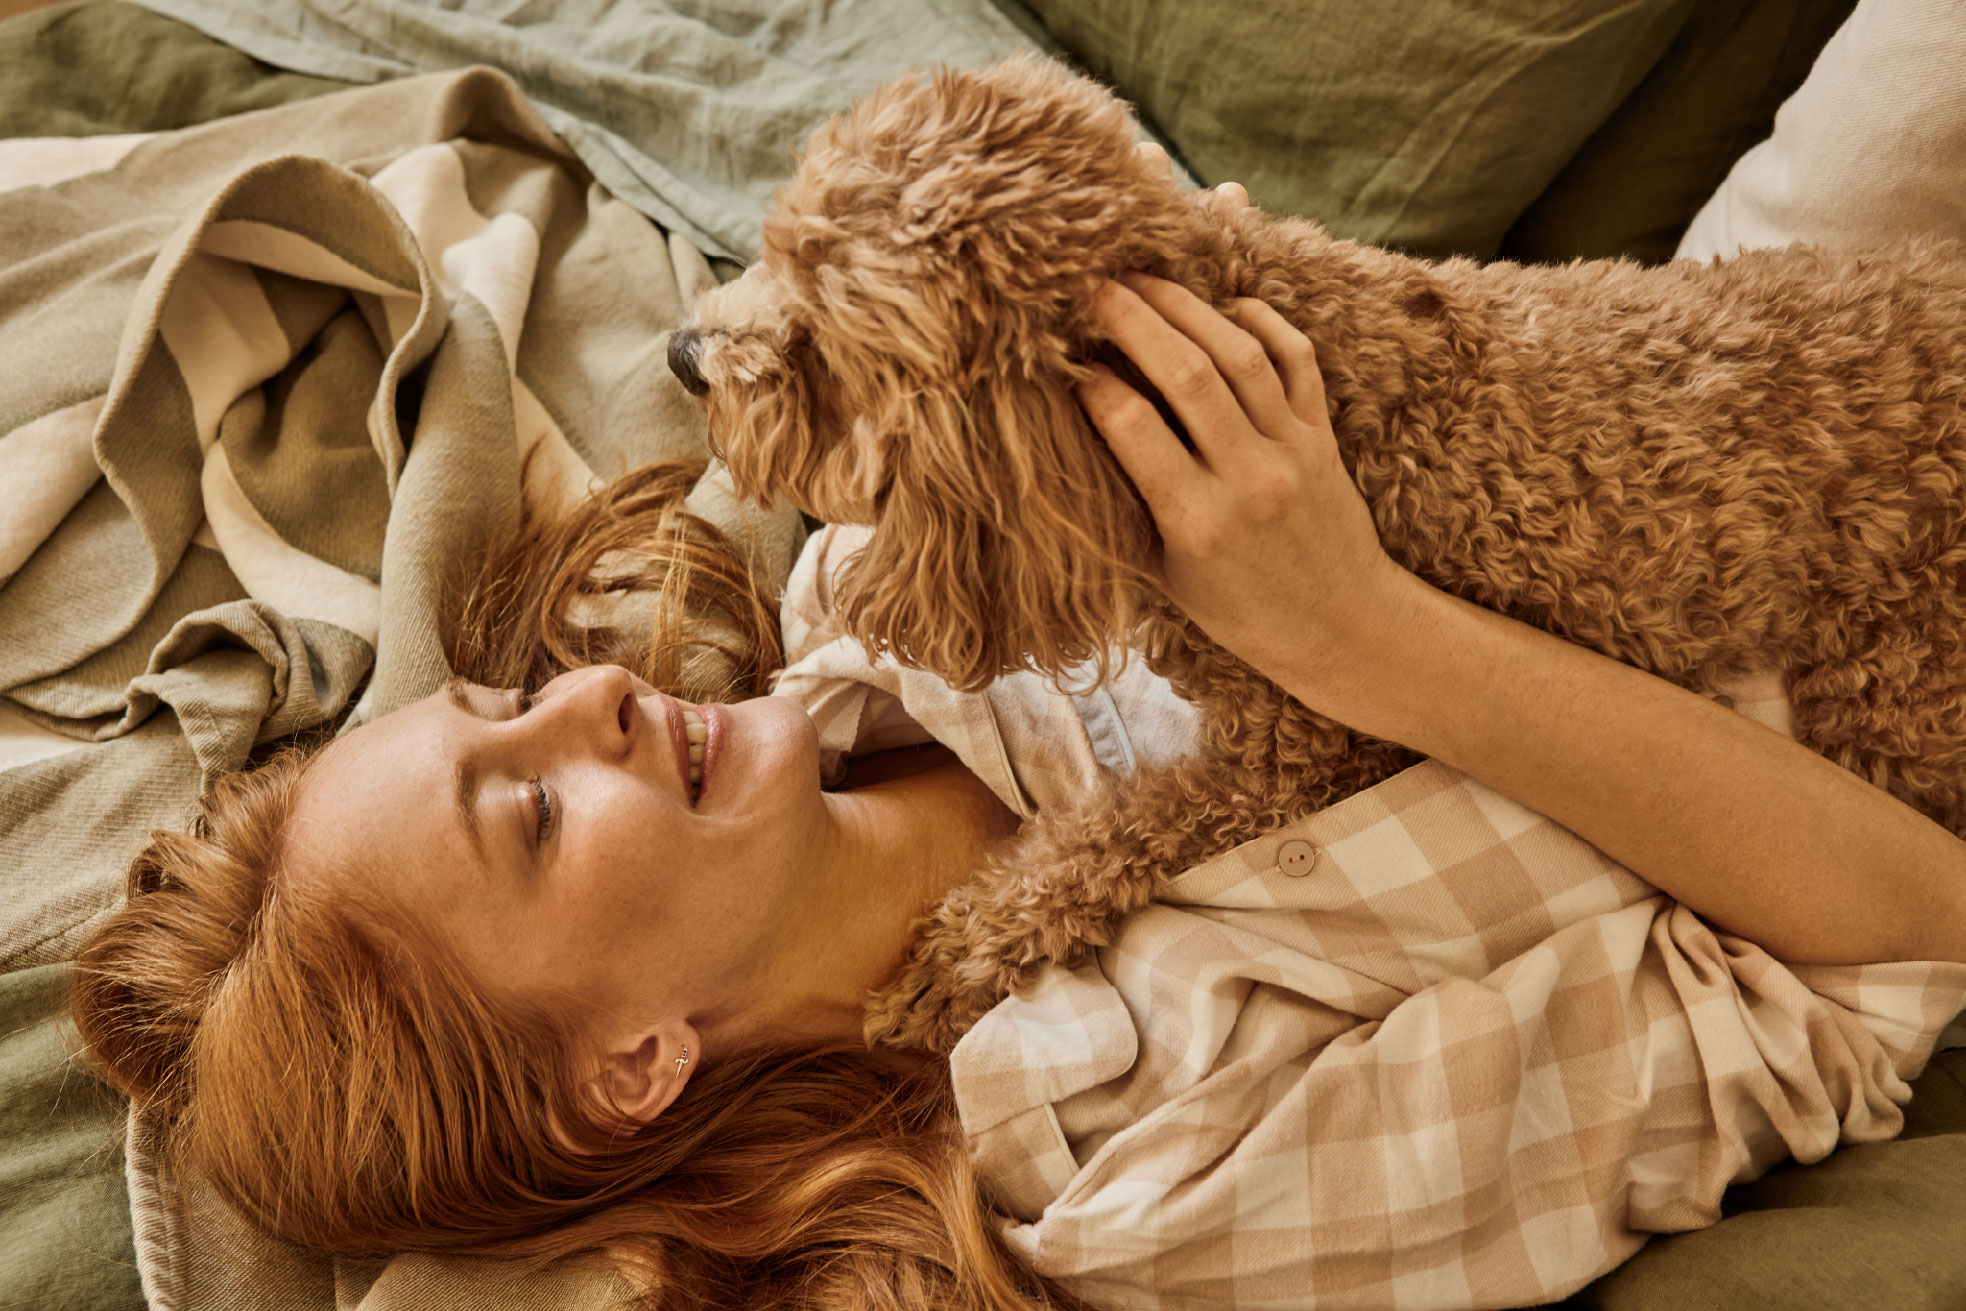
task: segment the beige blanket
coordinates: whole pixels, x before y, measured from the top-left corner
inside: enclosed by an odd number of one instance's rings
[[[711,275],[701,255],[603,192],[502,75],[480,70],[407,80],[156,136],[0,146],[0,356],[11,365],[0,382],[0,842],[8,895],[0,911],[0,969],[66,960],[120,894],[121,872],[149,829],[177,822],[203,783],[246,762],[257,744],[328,721],[357,722],[427,693],[446,676],[435,619],[448,572],[514,523],[523,499],[548,510],[639,462],[704,453],[701,415],[665,370],[666,334]],[[257,1236],[159,1163],[146,1117],[133,1117],[128,1173],[145,1294],[156,1309],[591,1305],[613,1285],[598,1270],[553,1271],[516,1283],[495,1263],[424,1259],[335,1263]],[[775,585],[785,578],[802,531],[794,512],[740,507],[717,472],[697,485],[689,504],[752,548],[754,568]]]

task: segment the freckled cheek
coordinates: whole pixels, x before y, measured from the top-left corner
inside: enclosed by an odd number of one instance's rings
[[[657,921],[657,910],[646,897],[635,895],[632,875],[618,866],[596,866],[579,890],[565,888],[556,908],[549,901],[541,906],[541,919],[557,921],[555,960],[549,971],[555,984],[567,993],[599,1006],[613,1006],[637,991],[625,978],[638,969],[664,931]]]
[[[569,849],[566,876],[568,894],[579,902],[598,933],[615,932],[639,933],[654,925],[673,896],[676,869],[687,862],[688,843],[675,804],[657,794],[652,783],[637,779],[608,786],[590,794],[591,821],[579,835],[579,855]]]

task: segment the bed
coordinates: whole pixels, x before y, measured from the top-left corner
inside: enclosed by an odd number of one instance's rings
[[[1848,0],[1475,3],[1185,5],[1140,0],[913,0],[814,7],[785,0],[648,4],[259,0],[78,0],[0,21],[0,460],[0,1268],[0,1308],[595,1306],[620,1291],[595,1267],[552,1268],[517,1280],[493,1263],[417,1258],[337,1263],[257,1237],[163,1172],[125,1106],[75,1062],[63,995],[75,947],[117,896],[123,862],[150,828],[175,823],[202,783],[295,730],[390,708],[443,674],[432,635],[448,562],[509,522],[521,497],[550,504],[635,461],[703,453],[701,422],[660,365],[662,342],[696,290],[740,266],[795,142],[854,95],[918,60],[972,65],[1036,44],[1115,82],[1198,181],[1242,180],[1266,208],[1308,214],[1339,233],[1440,257],[1668,259],[1705,200],[1769,125],[1853,7]],[[1966,1307],[1966,1050],[1950,1050],[1917,1081],[1904,1135],[1735,1187],[1714,1227],[1665,1239],[1568,1300],[1573,1308]],[[691,503],[753,547],[755,569],[781,580],[808,524],[740,506],[712,473]]]

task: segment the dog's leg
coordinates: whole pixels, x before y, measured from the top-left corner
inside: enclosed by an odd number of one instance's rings
[[[1097,787],[1062,811],[1048,811],[986,861],[978,874],[943,900],[925,921],[899,977],[870,1004],[865,1032],[868,1042],[945,1052],[990,1008],[1026,982],[1046,960],[1072,965],[1113,939],[1121,918],[1147,904],[1166,880],[1249,839],[1260,836],[1382,781],[1418,758],[1394,744],[1369,739],[1310,711],[1182,620],[1149,635],[1148,662],[1201,710],[1203,749],[1195,758]]]
[[[1274,704],[1258,712],[1254,690],[1237,708],[1264,724],[1269,751],[1291,742],[1289,763],[1271,763],[1260,746],[1230,760],[1212,754],[1141,773],[1129,784],[1108,783],[1066,809],[1044,813],[931,912],[898,979],[871,1004],[865,1034],[870,1042],[945,1052],[988,1010],[1030,979],[1042,962],[1078,964],[1087,951],[1112,942],[1121,918],[1147,904],[1167,879],[1233,847],[1372,785],[1411,763],[1414,757],[1395,745],[1358,738],[1270,689]],[[1321,756],[1310,744],[1328,740],[1349,745]]]

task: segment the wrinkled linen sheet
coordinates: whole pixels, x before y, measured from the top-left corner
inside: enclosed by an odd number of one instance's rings
[[[711,276],[702,255],[602,190],[503,75],[481,69],[398,81],[166,134],[0,145],[0,354],[11,366],[0,382],[0,881],[0,971],[65,962],[120,897],[122,872],[150,828],[178,824],[202,786],[278,737],[342,720],[356,722],[431,692],[446,676],[436,610],[452,573],[516,521],[522,502],[550,511],[640,462],[706,454],[700,412],[665,369],[666,335]],[[139,1267],[153,1308],[595,1306],[613,1286],[595,1267],[557,1268],[515,1284],[497,1263],[421,1258],[337,1263],[254,1234],[154,1157],[154,1126],[134,1115],[127,1158]],[[775,588],[784,580],[804,530],[789,506],[769,513],[736,502],[718,465],[692,491],[688,505],[748,547],[755,572]]]
[[[483,63],[509,70],[546,119],[613,194],[715,255],[748,261],[757,251],[761,221],[774,191],[792,175],[794,148],[856,96],[914,67],[983,65],[1049,40],[1014,0],[847,0],[823,4],[793,0],[559,0],[549,6],[496,0],[140,0],[147,8],[174,17],[280,68],[354,82],[377,82],[419,72]]]

